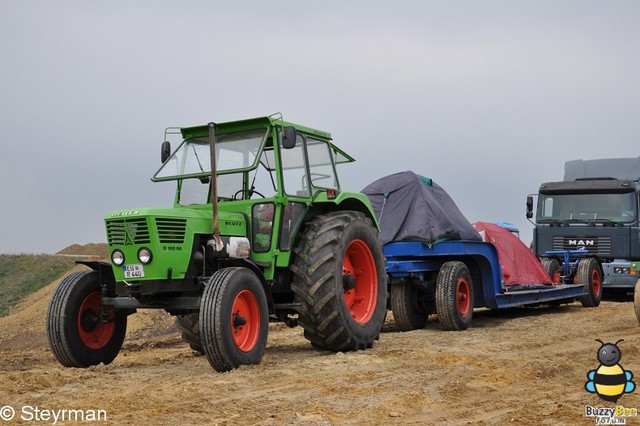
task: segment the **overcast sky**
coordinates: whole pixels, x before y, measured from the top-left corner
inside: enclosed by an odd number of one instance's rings
[[[432,178],[447,190],[470,221],[508,221],[520,226],[525,243],[530,242],[532,225],[525,220],[525,198],[544,181],[561,180],[565,160],[640,156],[640,1],[538,1],[284,1],[54,1],[0,0],[0,130],[2,135],[0,233],[0,253],[53,253],[73,243],[106,242],[103,219],[111,209],[172,205],[173,183],[152,183],[149,178],[160,166],[159,153],[165,127],[194,125],[282,113],[286,120],[332,132],[335,143],[356,158],[357,162],[340,168],[344,188],[358,190],[380,177],[407,169]]]

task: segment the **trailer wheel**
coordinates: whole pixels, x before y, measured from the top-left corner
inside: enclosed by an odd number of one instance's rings
[[[457,261],[450,261],[443,264],[439,271],[436,286],[436,309],[439,320],[445,330],[462,330],[467,329],[472,319],[474,304],[474,296],[472,283],[469,271],[467,267],[463,262]]]
[[[636,284],[634,294],[634,304],[635,314],[639,323],[640,323],[640,279],[639,279]]]
[[[204,352],[202,346],[199,330],[199,313],[194,313],[190,314],[176,316],[175,325],[181,333],[181,337],[184,342],[188,343],[191,349],[201,354]]]
[[[65,367],[83,368],[102,363],[109,364],[114,360],[122,346],[126,331],[127,319],[126,315],[119,314],[112,306],[101,306],[108,315],[108,322],[100,323],[101,295],[100,275],[98,271],[83,271],[70,274],[64,278],[55,291],[50,302],[47,313],[47,324],[46,328],[48,343],[56,359]]]
[[[418,285],[410,283],[394,283],[391,287],[391,307],[397,328],[401,331],[409,331],[424,328],[427,322],[429,314],[426,303],[424,291]]]
[[[293,275],[291,287],[295,295],[294,301],[298,304],[299,323],[304,329],[304,334],[314,347],[338,351],[349,351],[369,348],[378,337],[385,320],[387,304],[387,278],[382,247],[371,221],[360,212],[350,211],[341,211],[318,216],[309,223],[299,237],[293,251],[295,255],[291,268]]]
[[[258,277],[247,268],[235,267],[218,270],[212,275],[202,294],[199,319],[199,329],[203,352],[210,364],[216,371],[223,372],[248,364],[258,364],[262,359],[266,346],[268,330],[268,311],[266,295]]]
[[[602,275],[598,261],[594,258],[585,258],[579,262],[576,275],[577,282],[583,284],[588,294],[581,296],[580,301],[584,307],[595,307],[599,306],[602,296]]]
[[[562,273],[560,264],[558,260],[554,258],[542,258],[541,263],[543,267],[549,276],[551,281],[554,285],[561,284],[562,279],[561,278]]]

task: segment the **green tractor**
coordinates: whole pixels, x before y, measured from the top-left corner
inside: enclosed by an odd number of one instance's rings
[[[334,351],[353,351],[371,347],[383,324],[387,306],[387,279],[382,248],[377,235],[377,222],[368,199],[363,194],[341,191],[335,165],[355,160],[331,143],[331,134],[283,121],[280,115],[186,128],[167,128],[162,146],[162,166],[151,180],[177,182],[173,208],[145,208],[114,211],[104,218],[111,262],[82,262],[92,270],[67,275],[52,296],[47,315],[47,336],[53,355],[66,367],[85,367],[110,362],[117,356],[125,336],[128,315],[144,308],[163,309],[175,317],[183,338],[194,351],[202,352],[215,370],[225,372],[243,365],[259,363],[264,355],[270,319],[284,322],[290,327],[303,326],[305,336],[315,348]],[[172,153],[167,135],[180,135],[183,143]]]

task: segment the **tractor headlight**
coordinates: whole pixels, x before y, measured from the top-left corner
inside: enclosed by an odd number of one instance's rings
[[[111,255],[111,259],[114,264],[118,266],[124,265],[125,259],[124,253],[119,250],[114,250]]]
[[[138,250],[138,258],[142,264],[147,264],[151,262],[152,258],[152,253],[149,249],[145,248],[142,248]]]

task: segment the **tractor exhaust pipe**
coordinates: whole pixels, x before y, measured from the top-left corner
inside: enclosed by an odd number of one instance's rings
[[[213,230],[213,237],[215,244],[215,250],[219,252],[224,249],[224,243],[220,237],[219,224],[218,202],[217,189],[216,156],[216,136],[215,123],[209,121],[208,126],[209,135],[208,135],[210,148],[211,170],[212,200]]]

